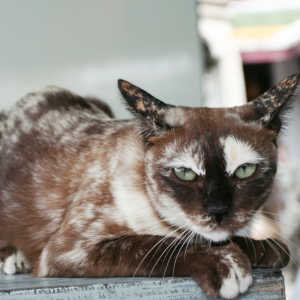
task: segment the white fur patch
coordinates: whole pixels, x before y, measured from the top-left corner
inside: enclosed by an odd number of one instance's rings
[[[191,147],[184,148],[179,151],[177,146],[175,142],[173,145],[168,145],[165,151],[167,158],[165,158],[160,162],[162,163],[166,166],[177,168],[183,167],[194,171],[196,174],[201,175],[205,175],[205,172],[203,159],[200,153],[198,152],[196,152],[196,154],[194,149],[199,145],[195,144],[190,146]],[[169,158],[173,156],[173,158],[169,159]]]
[[[197,174],[200,175],[204,175],[205,173],[205,169],[204,171],[202,160],[197,164],[198,159],[191,156],[188,153],[184,152],[180,152],[178,156],[170,161],[168,165],[172,166],[174,168],[178,168],[183,167],[192,170]]]
[[[44,277],[48,275],[49,268],[48,265],[48,249],[46,248],[44,248],[42,252],[42,253],[39,266],[39,271],[38,276],[40,277]]]
[[[33,268],[32,267],[27,261],[23,253],[19,250],[18,249],[16,253],[14,253],[5,260],[2,265],[2,270],[4,274],[11,275],[22,272],[23,272],[25,268],[28,272],[29,271]]]
[[[144,180],[141,173],[135,172],[128,172],[127,170],[136,169],[139,165],[143,165],[143,161],[142,161],[144,153],[143,146],[139,144],[134,140],[128,140],[127,144],[123,143],[119,146],[116,156],[112,158],[113,164],[110,165],[110,171],[112,175],[111,190],[114,200],[114,211],[108,217],[116,221],[121,222],[128,227],[134,232],[141,234],[164,235],[168,234],[169,230],[161,221],[153,207],[144,187]]]
[[[83,249],[76,245],[76,247],[72,250],[68,252],[62,254],[57,257],[55,259],[63,264],[70,264],[74,263],[78,264],[83,263],[84,265],[86,257],[88,256],[88,252],[84,249]]]
[[[130,180],[128,181],[120,178],[113,180],[112,185],[112,191],[114,196],[115,202],[116,207],[118,208],[117,212],[123,212],[116,218],[124,218],[125,224],[135,232],[142,234],[164,235],[170,232],[165,228],[155,212],[155,211],[151,204],[147,195],[143,191],[135,190],[130,187]]]
[[[225,298],[227,299],[231,299],[236,297],[239,293],[244,293],[249,287],[252,283],[252,278],[251,274],[246,274],[245,276],[240,268],[239,268],[237,263],[233,259],[231,254],[229,254],[224,258],[230,262],[229,269],[230,267],[230,272],[229,276],[225,279],[223,280],[222,285],[220,291],[220,295]]]
[[[181,126],[185,124],[187,120],[187,117],[183,109],[179,107],[175,107],[177,108],[172,108],[166,111],[165,117],[165,121],[168,125],[173,126]]]
[[[3,264],[3,270],[4,274],[11,275],[15,274],[17,273],[16,260],[16,254],[13,254],[7,258]]]
[[[24,271],[29,271],[33,268],[32,267],[25,257],[23,253],[19,250],[17,250],[17,252],[8,257],[3,263],[1,261],[0,268],[0,272],[1,274],[1,269],[4,274],[11,275],[18,273],[22,273]]]
[[[227,240],[232,234],[227,230],[223,229],[217,229],[217,230],[213,228],[212,229],[207,226],[200,228],[197,230],[199,234],[200,234],[208,240],[211,240],[215,242],[219,242]],[[192,228],[195,232],[196,231],[193,225]]]
[[[238,167],[246,163],[250,163],[255,164],[259,163],[263,159],[253,148],[250,144],[239,139],[231,135],[230,135],[225,138],[221,138],[220,141],[224,148],[224,156],[226,163],[226,172],[230,175],[232,175]]]

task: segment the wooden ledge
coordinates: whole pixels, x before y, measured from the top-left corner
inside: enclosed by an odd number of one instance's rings
[[[186,300],[191,299],[196,300],[206,300],[211,298],[206,297],[199,286],[190,278],[87,278],[34,278],[30,275],[0,275],[0,300],[26,300],[47,299],[56,300],[103,299],[128,299],[133,300],[142,299],[151,300],[149,299],[161,300],[165,299],[172,300]],[[286,299],[285,295],[284,278],[280,270],[274,269],[266,269],[264,270],[253,270],[253,283],[249,290],[244,295],[240,295],[236,299],[259,300],[268,299],[277,300]]]

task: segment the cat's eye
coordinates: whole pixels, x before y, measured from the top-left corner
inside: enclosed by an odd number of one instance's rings
[[[179,178],[186,181],[191,181],[195,179],[197,175],[195,172],[189,169],[181,167],[182,168],[174,168],[173,170],[175,175]]]
[[[237,178],[244,179],[249,177],[255,172],[257,168],[257,164],[256,164],[247,163],[240,166],[235,170],[234,174]]]

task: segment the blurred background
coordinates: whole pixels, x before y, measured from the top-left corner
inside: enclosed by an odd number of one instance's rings
[[[126,118],[130,116],[120,103],[116,80],[121,78],[136,84],[168,102],[201,105],[201,48],[197,26],[196,1],[168,0],[153,0],[149,1],[129,0],[55,0],[48,1],[32,0],[0,0],[0,84],[0,108],[7,107],[25,93],[34,88],[50,84],[63,87],[81,95],[97,96],[111,105],[117,118]]]
[[[133,0],[53,0],[49,1],[31,0],[0,0],[0,109],[7,108],[25,93],[35,88],[47,85],[57,85],[68,89],[83,96],[96,96],[106,101],[111,106],[117,118],[130,118],[120,102],[116,83],[119,78],[128,80],[168,103],[194,106],[225,107],[244,104],[254,99],[279,81],[292,74],[300,71],[300,0],[201,0],[153,0],[149,1]],[[297,275],[300,258],[300,145],[299,133],[300,126],[300,98],[290,116],[291,121],[288,129],[279,142],[279,169],[272,196],[255,219],[250,234],[258,238],[277,237],[289,242],[293,260],[285,272],[288,300],[296,300],[300,292],[300,279]]]

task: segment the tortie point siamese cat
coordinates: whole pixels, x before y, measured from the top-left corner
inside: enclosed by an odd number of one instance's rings
[[[3,272],[9,274],[29,272],[38,277],[84,277],[191,276],[209,297],[233,298],[246,291],[252,282],[251,268],[282,268],[289,262],[289,250],[282,241],[268,239],[260,241],[234,235],[247,226],[251,218],[267,199],[271,191],[277,167],[277,139],[284,122],[284,118],[294,99],[299,85],[300,74],[295,74],[287,78],[250,103],[238,107],[224,108],[190,107],[169,105],[157,99],[138,87],[124,80],[119,80],[118,85],[127,106],[135,118],[131,120],[114,120],[108,105],[92,98],[83,98],[63,89],[51,86],[29,93],[10,109],[0,114],[0,246]]]

